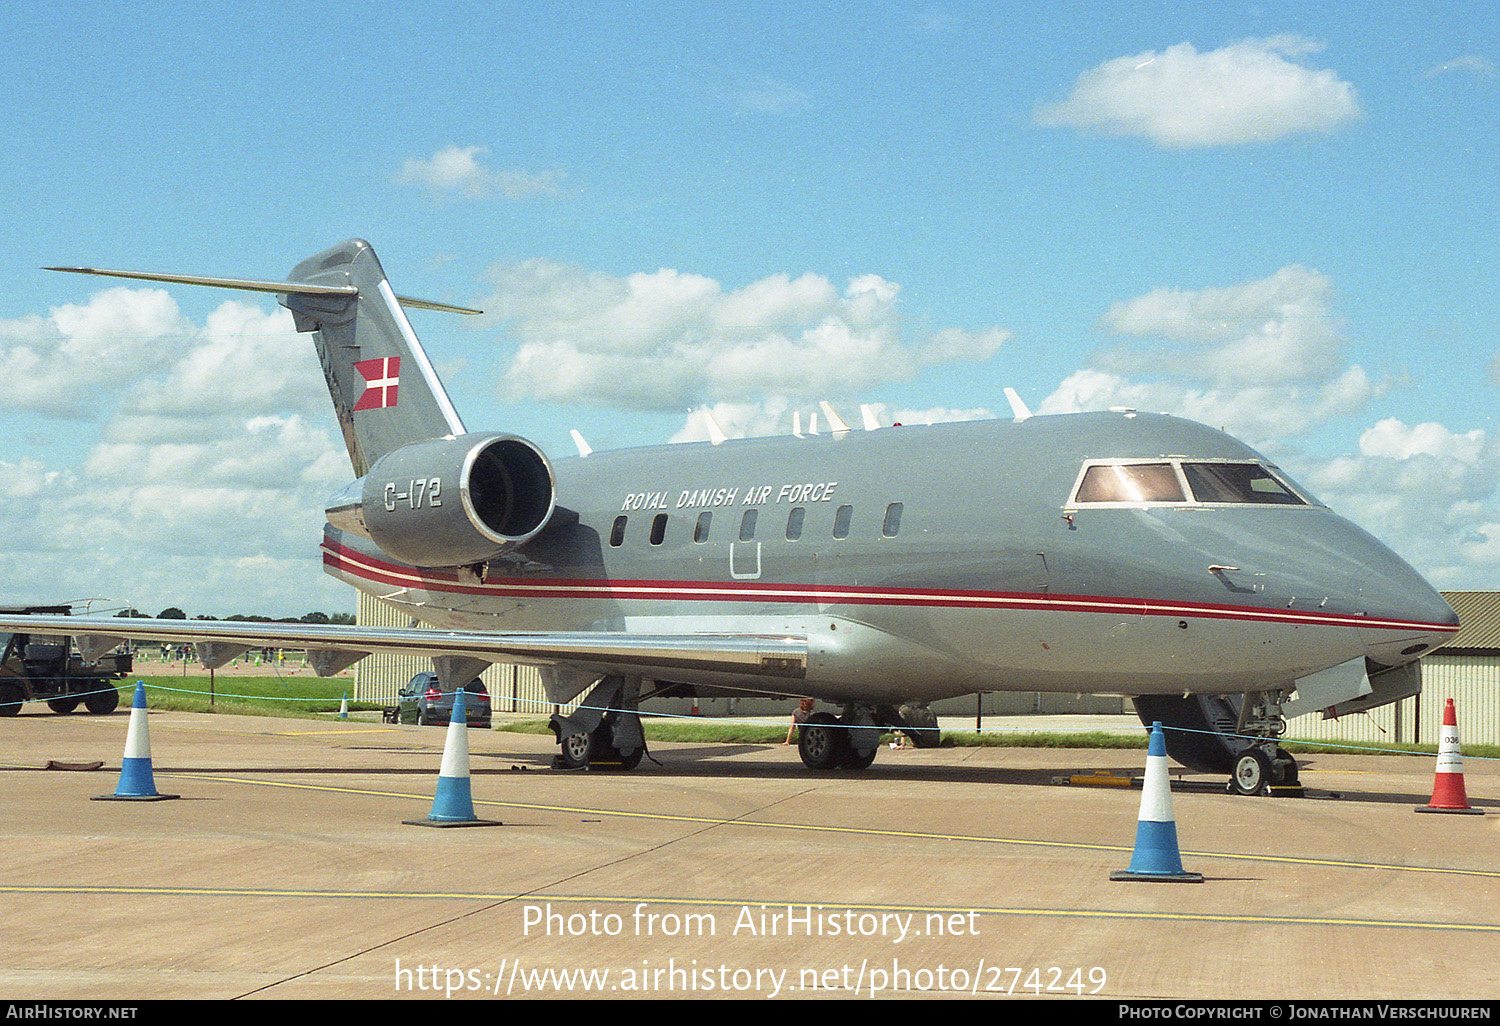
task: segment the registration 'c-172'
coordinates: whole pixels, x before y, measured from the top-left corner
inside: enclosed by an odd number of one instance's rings
[[[1127,411],[1034,417],[1013,397],[1013,419],[853,431],[836,419],[825,433],[591,452],[559,458],[510,433],[469,431],[450,402],[408,320],[406,308],[470,311],[396,296],[369,244],[355,239],[301,262],[284,282],[70,268],[66,270],[275,293],[316,345],[353,468],[353,483],[329,500],[322,550],[325,571],[410,616],[412,629],[131,619],[130,638],[196,642],[206,665],[219,665],[253,645],[302,646],[326,676],[377,650],[427,654],[450,691],[495,661],[540,666],[549,702],[583,701],[575,714],[553,718],[564,765],[635,766],[645,749],[638,709],[653,697],[714,693],[811,697],[827,704],[801,731],[800,756],[811,769],[869,766],[883,728],[902,727],[922,744],[937,733],[928,702],[972,693],[1014,690],[1130,695],[1144,721],[1165,723],[1170,753],[1193,769],[1230,774],[1232,787],[1248,793],[1296,780],[1296,765],[1275,743],[1289,715],[1364,711],[1420,691],[1420,658],[1457,631],[1454,611],[1409,565],[1231,436],[1179,418]],[[103,646],[126,636],[120,619],[66,617],[51,626]],[[43,617],[8,617],[0,630],[38,630]]]

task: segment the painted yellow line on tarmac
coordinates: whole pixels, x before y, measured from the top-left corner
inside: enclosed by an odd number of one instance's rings
[[[368,727],[360,728],[356,725],[351,725],[346,727],[318,730],[293,731],[289,730],[265,732],[261,736],[297,737],[321,735],[383,733],[397,732],[397,728],[389,727]]]
[[[1003,837],[749,819],[730,819],[666,813],[474,799],[473,805],[578,815],[619,817],[710,826],[755,827],[776,830],[945,841],[957,841],[1014,846],[1131,854],[1134,847],[1094,843]],[[1183,857],[1307,866],[1500,879],[1500,870],[1487,870],[1408,865],[1277,855],[1181,850]],[[271,781],[188,773],[181,777],[218,782],[413,800],[432,801],[433,795],[278,781]]]
[[[471,892],[408,892],[226,887],[190,887],[61,884],[55,885],[0,885],[0,895],[95,895],[227,898],[286,898],[331,900],[468,901],[490,904],[517,902],[586,905],[597,907],[650,905],[686,908],[728,908],[772,911],[814,909],[867,914],[894,913],[947,916],[964,915],[1085,920],[1121,919],[1139,921],[1404,929],[1445,932],[1500,933],[1500,924],[1367,919],[1332,917],[1096,909],[1067,909],[1036,907],[974,907],[855,903],[836,901],[767,901],[647,895],[633,896]]]

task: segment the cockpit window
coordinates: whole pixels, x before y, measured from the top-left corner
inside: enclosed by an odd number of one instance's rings
[[[1140,464],[1102,464],[1089,467],[1085,472],[1076,493],[1075,503],[1128,502],[1183,502],[1185,498],[1176,472],[1170,463],[1144,463]]]
[[[1151,461],[1103,461],[1085,464],[1070,504],[1178,504],[1182,505],[1241,504],[1307,505],[1309,500],[1268,467],[1254,462],[1169,460]]]
[[[1303,500],[1292,492],[1265,468],[1256,464],[1226,463],[1185,463],[1181,465],[1194,496],[1200,502],[1247,503],[1297,505],[1304,504]]]

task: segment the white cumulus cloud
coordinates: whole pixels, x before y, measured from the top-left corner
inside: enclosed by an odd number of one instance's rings
[[[429,158],[407,158],[395,176],[398,183],[418,185],[438,194],[457,194],[466,198],[482,198],[497,194],[507,199],[520,199],[535,195],[556,195],[560,190],[563,174],[559,171],[530,172],[515,170],[493,170],[485,166],[479,158],[488,150],[480,146],[462,147],[451,145],[435,151]]]
[[[1291,135],[1334,130],[1362,116],[1356,90],[1333,71],[1308,67],[1303,59],[1322,48],[1299,36],[1285,35],[1237,41],[1215,50],[1200,52],[1190,43],[1113,59],[1081,74],[1064,100],[1037,108],[1035,122],[1048,127],[1068,127],[1120,136],[1140,136],[1166,147],[1196,147],[1268,142]]]
[[[671,409],[717,401],[757,401],[767,395],[782,395],[794,401],[846,396],[876,384],[909,378],[926,366],[957,361],[983,361],[999,350],[1009,333],[994,327],[978,330],[946,329],[914,341],[906,338],[900,315],[899,286],[877,275],[855,276],[842,290],[823,276],[777,274],[729,291],[710,278],[669,269],[617,277],[540,259],[493,269],[494,293],[483,303],[520,339],[505,376],[506,392],[541,399],[619,405],[639,409]]]
[[[1041,403],[1038,412],[1053,413],[1125,407],[1180,415],[1225,429],[1256,445],[1289,438],[1311,427],[1354,412],[1386,388],[1357,365],[1346,365],[1346,341],[1331,305],[1331,282],[1317,271],[1293,265],[1260,280],[1199,290],[1159,289],[1111,306],[1102,319],[1103,326],[1121,337],[1143,340],[1105,350],[1091,365],[1072,373]]]

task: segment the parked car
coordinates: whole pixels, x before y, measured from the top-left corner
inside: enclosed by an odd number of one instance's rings
[[[424,725],[448,725],[451,721],[455,692],[442,692],[436,672],[417,673],[398,693],[395,715],[396,722]],[[491,726],[490,698],[483,682],[475,677],[463,690],[467,726],[486,728]]]

